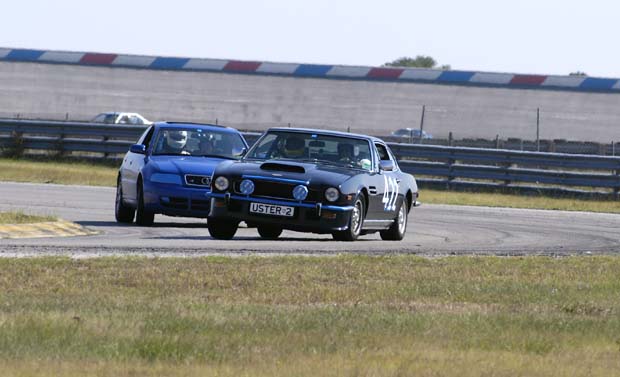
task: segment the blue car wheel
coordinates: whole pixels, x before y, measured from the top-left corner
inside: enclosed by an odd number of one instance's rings
[[[143,226],[149,226],[153,225],[154,221],[154,213],[146,209],[144,203],[144,199],[143,186],[141,182],[139,182],[138,189],[138,204],[136,214],[136,224]]]
[[[135,210],[124,203],[120,175],[117,182],[116,194],[115,207],[115,217],[117,222],[124,223],[132,223],[135,215]]]

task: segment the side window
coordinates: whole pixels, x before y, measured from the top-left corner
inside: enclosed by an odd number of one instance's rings
[[[256,145],[252,154],[250,157],[259,158],[269,158],[270,154],[272,154],[276,148],[277,144],[276,141],[279,135],[275,134],[269,134],[263,138],[260,142],[260,144]]]
[[[151,126],[143,135],[138,142],[140,144],[146,145],[145,146],[147,150],[150,144],[154,131],[154,127]]]
[[[381,161],[386,160],[391,160],[390,155],[387,150],[387,149],[384,145],[380,144],[375,144],[377,150],[379,155],[379,158]]]

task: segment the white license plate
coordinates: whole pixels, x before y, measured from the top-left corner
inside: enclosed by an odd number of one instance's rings
[[[259,203],[251,202],[249,212],[268,215],[288,217],[293,217],[294,213],[294,207],[285,206]]]

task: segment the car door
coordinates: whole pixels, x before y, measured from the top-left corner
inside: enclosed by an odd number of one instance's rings
[[[400,190],[400,175],[398,170],[398,166],[393,156],[385,144],[377,142],[375,144],[380,164],[383,161],[390,162],[392,167],[392,171],[380,169],[379,171],[379,175],[382,179],[379,190],[381,192],[380,199],[380,203],[377,204],[378,208],[377,213],[377,219],[382,220],[388,220],[393,219],[396,215],[400,202],[399,198],[404,194]]]
[[[153,138],[155,127],[151,126],[143,135],[139,140],[137,144],[141,144],[145,145],[146,155],[136,153],[128,152],[123,163],[123,169],[121,173],[123,188],[123,194],[126,200],[133,203],[137,200],[137,180],[139,175],[147,160],[147,157],[150,152],[150,145]]]
[[[371,145],[373,150],[371,158],[373,162],[372,170],[366,174],[365,181],[365,185],[368,189],[369,197],[368,210],[367,208],[366,221],[371,220],[370,221],[382,219],[384,215],[382,199],[384,194],[384,176],[380,173],[379,164],[379,154],[374,143]]]

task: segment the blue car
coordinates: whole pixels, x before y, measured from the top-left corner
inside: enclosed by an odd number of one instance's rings
[[[248,146],[241,133],[232,128],[206,124],[159,122],[150,126],[135,144],[131,146],[118,172],[115,208],[116,221],[123,223],[132,223],[135,215],[137,225],[148,226],[153,225],[155,213],[173,216],[207,218],[210,210],[211,178],[216,165],[225,160],[238,160],[244,154]]]

